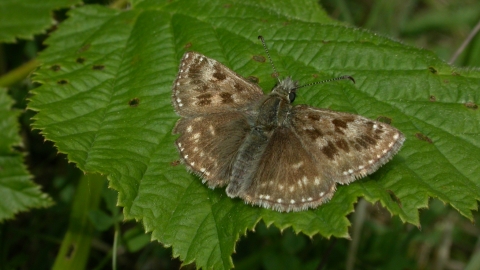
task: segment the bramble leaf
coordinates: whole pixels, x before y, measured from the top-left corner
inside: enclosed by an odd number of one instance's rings
[[[236,241],[261,220],[282,228],[292,226],[295,231],[311,235],[320,234],[326,237],[348,237],[348,216],[360,195],[372,202],[379,202],[404,221],[419,225],[418,209],[428,207],[429,198],[435,197],[451,205],[470,220],[480,198],[480,148],[479,71],[453,68],[428,51],[410,47],[370,32],[342,25],[328,18],[315,1],[245,1],[235,4],[219,0],[204,2],[180,1],[136,1],[129,11],[118,11],[96,6],[87,6],[71,11],[70,16],[47,41],[49,47],[41,55],[42,66],[35,79],[44,85],[35,90],[29,107],[38,112],[34,125],[82,170],[107,175],[111,187],[119,192],[119,205],[123,206],[125,218],[140,220],[153,239],[172,247],[174,257],[178,255],[185,264],[195,262],[197,267],[214,268],[230,268]],[[346,186],[340,186],[331,201],[314,210],[294,213],[280,213],[244,204],[241,200],[227,197],[224,189],[210,190],[178,163],[179,156],[174,146],[175,136],[170,134],[177,118],[171,105],[171,87],[177,73],[179,61],[185,50],[197,51],[221,62],[244,77],[255,76],[266,93],[275,85],[270,63],[254,60],[265,53],[257,38],[260,34],[264,36],[280,75],[289,76],[304,83],[346,75],[352,75],[358,83],[338,82],[302,89],[296,102],[359,114],[374,119],[390,122],[407,136],[407,140],[398,155],[373,175]]]

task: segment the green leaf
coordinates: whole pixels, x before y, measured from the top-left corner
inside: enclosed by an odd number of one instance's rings
[[[360,195],[372,202],[379,202],[394,215],[398,215],[402,220],[419,226],[418,209],[428,207],[429,198],[435,197],[451,205],[470,220],[480,195],[480,139],[480,110],[476,109],[479,102],[479,71],[455,69],[425,50],[416,49],[366,31],[343,26],[329,19],[314,1],[245,1],[235,4],[218,0],[201,3],[186,1],[137,1],[130,10],[121,12],[95,6],[87,6],[71,11],[70,16],[47,41],[49,48],[41,54],[42,65],[35,79],[44,85],[35,90],[29,107],[38,112],[34,125],[81,169],[86,172],[96,172],[107,175],[111,187],[119,192],[118,203],[123,206],[125,218],[142,221],[146,231],[152,232],[152,238],[172,248],[174,256],[179,256],[187,264],[195,261],[196,267],[215,268],[230,268],[236,241],[262,219],[282,229],[290,226],[310,236],[320,234],[326,237],[348,237],[349,220],[345,217],[353,211],[355,203]],[[177,73],[180,58],[186,50],[196,51],[218,60],[245,77],[255,76],[267,93],[275,84],[269,62],[254,62],[253,56],[265,54],[257,37],[260,33],[264,36],[279,72],[306,83],[347,74],[353,76],[358,83],[338,82],[302,89],[297,102],[359,114],[374,119],[390,121],[408,137],[404,147],[394,159],[371,176],[346,186],[340,186],[331,201],[314,210],[292,213],[281,213],[244,204],[241,200],[227,197],[224,189],[209,189],[177,162],[179,158],[171,131],[178,119],[171,105],[171,87]]]
[[[0,182],[0,219],[1,222],[7,219],[12,219],[16,213],[28,210],[32,208],[48,207],[53,203],[48,195],[41,192],[39,187],[31,180],[31,176],[23,163],[23,156],[19,153],[13,150],[13,146],[18,146],[22,145],[21,139],[19,135],[18,116],[20,112],[11,109],[13,101],[8,95],[5,88],[0,88]]]
[[[68,7],[81,2],[81,0],[44,0],[40,1],[36,0],[2,0],[0,3],[0,42],[15,42],[15,38],[32,39],[34,34],[44,33],[46,29],[55,23],[55,21],[52,17],[52,11],[63,7]]]

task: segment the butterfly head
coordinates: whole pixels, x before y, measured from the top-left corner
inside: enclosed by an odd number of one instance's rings
[[[273,88],[272,92],[289,100],[290,104],[291,102],[292,104],[296,97],[296,91],[298,87],[299,89],[298,81],[295,81],[290,78],[292,77],[287,77],[284,79],[279,81],[279,83]]]

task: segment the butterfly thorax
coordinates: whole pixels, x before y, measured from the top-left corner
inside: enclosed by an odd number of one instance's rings
[[[280,126],[284,126],[287,122],[292,106],[290,105],[294,98],[297,82],[292,80],[288,77],[280,82],[279,83],[266,98],[259,104],[258,111],[255,127],[258,129],[268,132]]]

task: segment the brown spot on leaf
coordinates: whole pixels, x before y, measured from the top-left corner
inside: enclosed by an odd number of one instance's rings
[[[430,95],[429,99],[431,102],[435,102],[436,101],[436,97],[434,95]]]
[[[92,69],[95,70],[102,70],[106,67],[103,65],[93,65]]]
[[[327,145],[323,147],[321,151],[330,159],[333,159],[335,155],[338,151],[334,144],[330,141],[329,141]]]
[[[415,137],[418,139],[429,143],[432,144],[433,142],[429,137],[421,133],[417,133],[416,132]]]
[[[91,44],[85,44],[85,45],[81,47],[78,51],[78,53],[81,53],[86,51],[90,48]]]
[[[468,108],[475,110],[478,109],[478,105],[473,102],[466,102],[464,105]]]
[[[65,85],[68,84],[68,81],[64,79],[60,79],[62,80],[58,80],[57,83],[57,84],[61,85]]]
[[[193,45],[191,44],[193,43],[189,42],[184,45],[184,49],[187,49],[191,47]]]
[[[83,64],[85,62],[85,58],[81,57],[80,57],[76,59],[76,62],[80,64]]]
[[[173,161],[169,164],[173,167],[178,166],[180,164],[180,160],[174,160],[176,161]]]
[[[134,98],[130,100],[129,99],[128,105],[131,107],[137,107],[139,104],[139,100],[138,98]]]
[[[389,193],[389,194],[392,200],[396,202],[401,208],[402,206],[402,204],[399,198],[395,195],[393,191],[389,190],[386,191]]]
[[[428,70],[433,74],[437,74],[438,72],[434,67],[430,66],[429,68],[428,66]]]
[[[257,77],[253,76],[248,76],[246,79],[250,82],[257,84],[258,84],[259,80]]]
[[[335,144],[336,146],[341,149],[348,153],[349,151],[349,147],[347,141],[343,139],[340,139],[335,142]]]
[[[49,68],[54,71],[55,71],[55,72],[60,70],[61,68],[61,66],[59,65],[53,65]]]
[[[266,60],[264,56],[259,55],[256,55],[252,56],[252,58],[254,61],[261,62],[261,63],[266,62]]]
[[[388,124],[391,124],[392,120],[391,118],[383,116],[381,116],[377,118],[377,121]]]
[[[232,94],[231,94],[227,92],[222,92],[220,95],[223,104],[229,104],[234,102],[233,97],[232,99]]]

